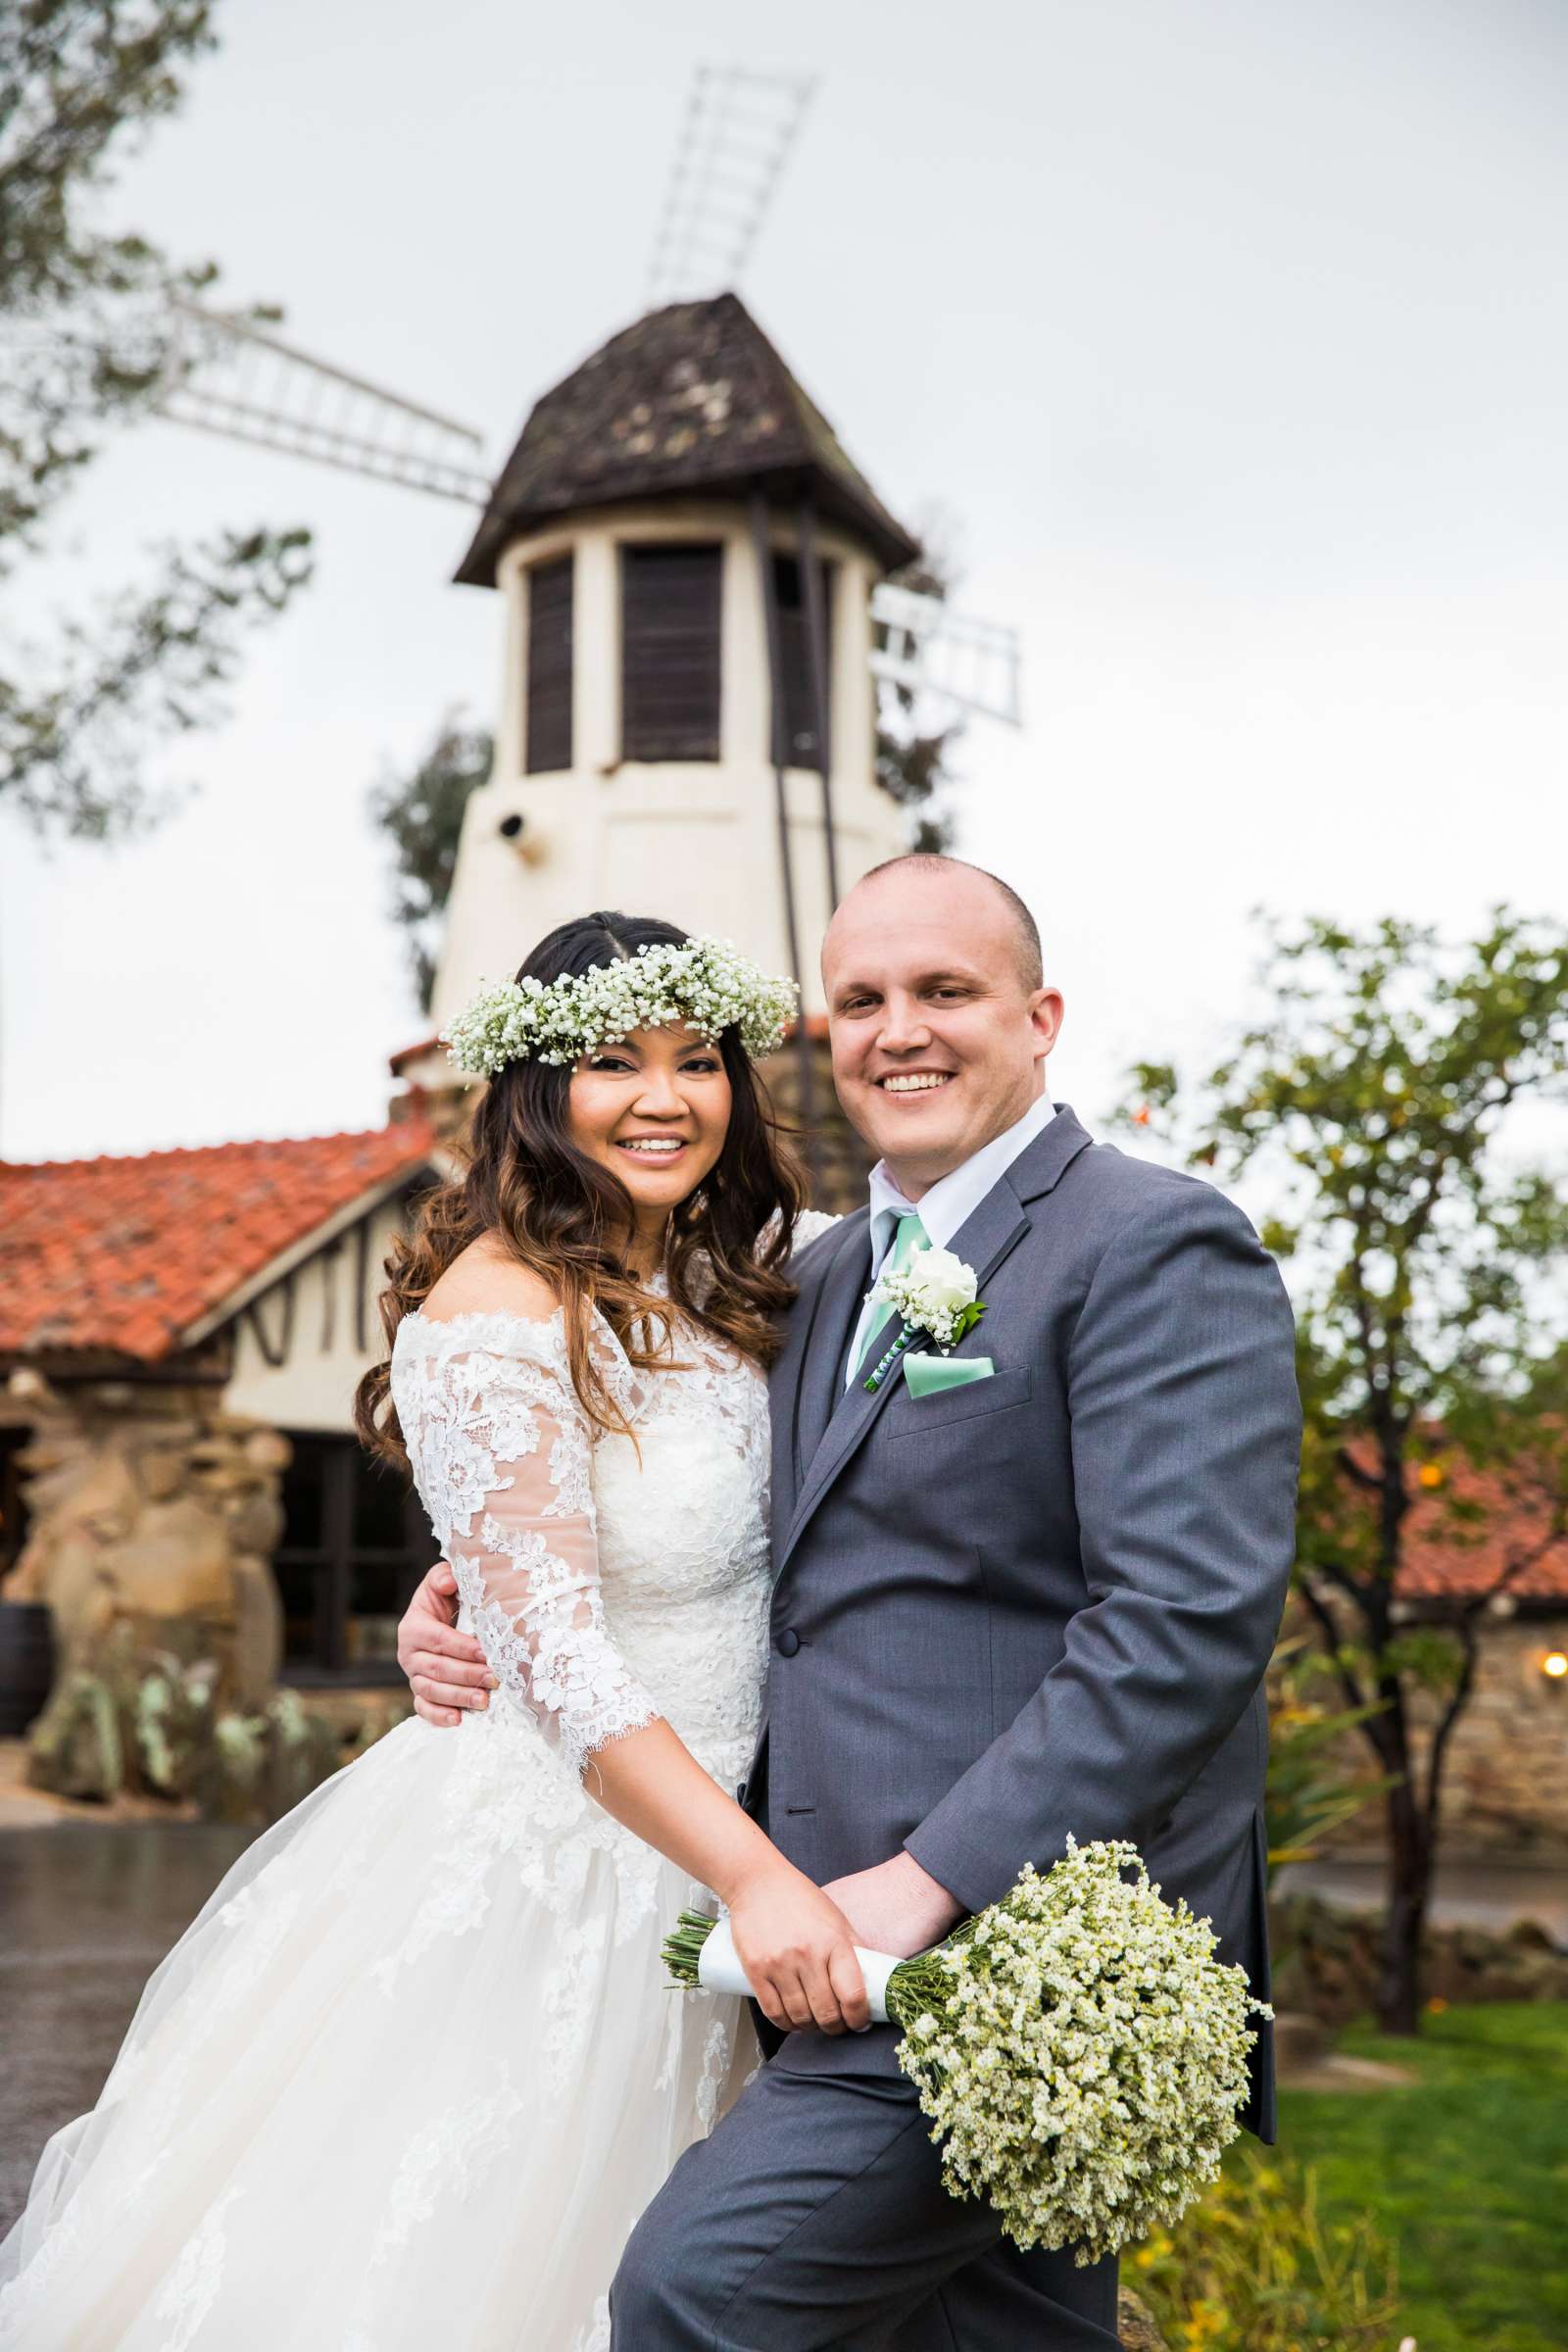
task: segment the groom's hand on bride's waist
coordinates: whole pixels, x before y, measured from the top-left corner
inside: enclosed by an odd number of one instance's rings
[[[409,1680],[418,1715],[438,1727],[457,1726],[465,1712],[487,1707],[489,1691],[498,1686],[477,1641],[457,1631],[456,1580],[446,1562],[440,1562],[423,1578],[400,1623],[397,1650],[398,1662]]]
[[[907,1958],[939,1941],[964,1916],[963,1907],[906,1852],[902,1851],[878,1866],[829,1882],[822,1889],[848,1918],[859,1947]]]

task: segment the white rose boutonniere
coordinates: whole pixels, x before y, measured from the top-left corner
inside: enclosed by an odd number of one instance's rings
[[[899,1315],[904,1326],[899,1338],[878,1362],[863,1386],[874,1391],[917,1333],[929,1334],[944,1354],[976,1325],[987,1308],[977,1296],[975,1271],[950,1250],[930,1247],[917,1250],[902,1274],[886,1270],[872,1292]]]

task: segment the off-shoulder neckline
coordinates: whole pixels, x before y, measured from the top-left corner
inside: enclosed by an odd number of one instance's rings
[[[551,1333],[564,1325],[564,1307],[559,1304],[549,1315],[530,1315],[509,1308],[472,1308],[445,1317],[431,1317],[418,1308],[410,1310],[400,1321],[397,1337],[414,1325],[426,1335],[471,1327],[502,1326]],[[590,1316],[624,1363],[624,1350],[611,1326],[598,1307],[590,1305]],[[840,1219],[829,1212],[804,1210],[798,1224],[820,1219],[817,1231],[808,1238],[813,1241]],[[667,1280],[662,1270],[651,1278],[648,1288],[667,1293]]]
[[[424,1333],[438,1333],[475,1325],[503,1325],[547,1331],[563,1321],[564,1307],[558,1305],[549,1316],[535,1316],[505,1308],[464,1310],[451,1316],[437,1317],[427,1316],[419,1309],[413,1309],[403,1317],[398,1328],[400,1334],[411,1326],[416,1326]]]

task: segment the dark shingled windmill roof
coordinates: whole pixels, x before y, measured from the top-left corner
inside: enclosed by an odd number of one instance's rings
[[[455,578],[466,584],[495,585],[497,560],[511,539],[566,513],[627,500],[739,490],[757,483],[777,500],[811,492],[818,511],[865,538],[889,570],[914,560],[919,545],[891,515],[738,297],[727,292],[710,300],[676,304],[651,314],[615,336],[537,403],[493,489],[488,508]]]

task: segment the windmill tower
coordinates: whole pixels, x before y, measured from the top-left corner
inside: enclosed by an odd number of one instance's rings
[[[815,951],[837,897],[867,868],[902,848],[900,812],[874,780],[873,592],[881,578],[918,554],[741,301],[731,293],[659,309],[616,335],[535,404],[456,576],[506,599],[505,660],[493,774],[467,804],[432,1005],[437,1028],[461,1008],[480,978],[511,974],[534,941],[565,917],[595,906],[623,907],[730,937],[766,966],[798,976],[808,1018],[823,1011]],[[438,1051],[399,1057],[414,1084],[450,1083]]]

